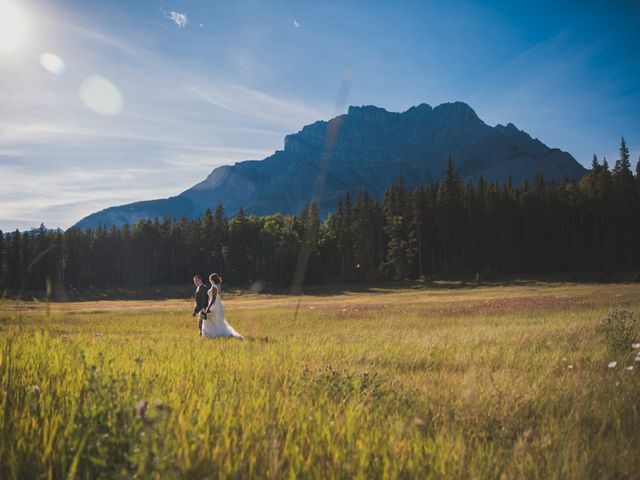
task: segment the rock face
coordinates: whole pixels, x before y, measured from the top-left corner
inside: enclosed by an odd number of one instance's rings
[[[306,126],[299,132],[285,137],[283,149],[260,161],[245,161],[217,168],[203,181],[175,197],[141,202],[106,209],[88,216],[76,224],[81,228],[95,228],[98,224],[122,226],[126,223],[133,224],[142,218],[196,216],[222,203],[227,215],[233,215],[243,206],[245,212],[261,215],[275,213],[298,213],[309,201],[316,200],[323,215],[335,208],[339,194],[364,189],[379,199],[386,188],[400,177],[410,186],[442,178],[448,155],[453,157],[456,168],[465,181],[474,181],[481,175],[490,180],[504,181],[510,176],[516,185],[542,172],[546,179],[558,179],[564,176],[577,179],[586,171],[570,154],[548,147],[512,125],[489,127],[465,103],[455,102],[432,107],[423,103],[402,113],[390,112],[374,106],[350,107],[347,114]]]

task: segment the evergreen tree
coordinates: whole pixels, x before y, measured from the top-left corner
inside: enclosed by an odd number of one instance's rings
[[[613,172],[614,176],[624,176],[631,175],[631,169],[629,151],[623,136],[621,139],[619,151],[620,155],[619,159],[616,161]]]
[[[240,284],[244,284],[250,281],[249,268],[249,264],[251,260],[251,251],[250,247],[251,235],[249,228],[249,223],[244,213],[244,209],[241,207],[238,214],[229,223],[229,231],[228,244],[225,250],[225,263],[230,267],[227,269],[228,279],[233,283]]]
[[[4,265],[6,255],[5,254],[5,236],[1,229],[0,232],[0,290],[6,288],[5,270]]]
[[[443,180],[438,191],[437,208],[436,216],[440,227],[440,233],[442,245],[441,258],[444,273],[454,271],[457,266],[458,255],[460,246],[462,241],[464,214],[463,200],[464,194],[464,187],[462,181],[456,172],[452,157],[448,156],[447,165]]]
[[[384,194],[382,204],[382,210],[384,217],[384,230],[388,239],[387,246],[386,260],[382,267],[382,274],[400,279],[408,278],[416,275],[414,269],[417,256],[417,237],[414,230],[415,226],[412,204],[409,193],[405,190],[403,181],[400,177],[396,184],[387,188]]]
[[[340,256],[341,274],[341,278],[347,280],[352,280],[355,267],[354,260],[352,226],[352,208],[350,195],[347,191],[345,195],[345,201],[343,207],[341,197],[338,201],[338,211],[336,217],[336,238],[338,249]]]
[[[417,265],[418,275],[421,279],[425,277],[425,257],[424,253],[427,233],[428,211],[427,192],[423,185],[419,185],[414,191],[412,198],[412,212],[413,216],[412,220],[413,224],[412,233],[415,237],[416,250],[417,256]]]
[[[201,229],[202,229],[200,238],[202,253],[201,263],[202,267],[208,275],[217,270],[218,266],[216,260],[216,241],[215,237],[216,221],[210,208],[207,208],[202,218]]]
[[[7,241],[6,254],[7,258],[6,262],[7,274],[7,287],[14,290],[19,290],[21,286],[17,283],[21,280],[23,272],[23,264],[21,256],[21,244],[22,234],[17,228],[13,233],[9,235]]]
[[[222,204],[219,204],[216,208],[214,215],[213,240],[213,244],[209,248],[213,247],[213,266],[216,271],[221,274],[224,272],[224,261],[223,250],[228,238],[228,224],[224,214],[224,209]]]

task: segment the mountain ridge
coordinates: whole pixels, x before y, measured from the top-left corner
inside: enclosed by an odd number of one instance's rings
[[[485,179],[503,182],[509,177],[517,184],[542,172],[547,179],[558,179],[564,176],[578,180],[586,170],[571,155],[556,148],[550,148],[511,123],[492,127],[483,122],[468,104],[454,101],[433,107],[423,102],[403,112],[390,112],[374,105],[350,106],[346,113],[327,120],[320,120],[304,126],[299,132],[284,136],[284,148],[261,160],[248,160],[215,168],[205,179],[174,197],[144,201],[108,208],[85,217],[75,225],[80,228],[94,228],[100,224],[107,226],[133,224],[143,218],[188,216],[192,218],[222,203],[228,215],[233,215],[242,207],[245,212],[261,215],[273,213],[297,213],[312,199],[316,200],[323,216],[334,209],[339,195],[363,188],[379,199],[385,188],[401,176],[408,186],[440,179],[444,171],[447,157],[451,155],[463,180],[472,182],[482,175]]]

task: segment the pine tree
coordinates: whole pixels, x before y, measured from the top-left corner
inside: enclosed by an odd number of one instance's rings
[[[412,220],[413,224],[412,232],[414,233],[416,242],[417,259],[418,275],[420,279],[425,278],[424,259],[424,240],[428,214],[427,211],[428,206],[427,199],[427,194],[424,186],[420,185],[414,191],[412,198],[412,212],[413,216]]]
[[[6,256],[5,247],[5,236],[1,229],[0,231],[0,290],[6,288],[6,284],[5,271],[4,265]]]
[[[300,240],[300,246],[298,252],[292,287],[292,293],[299,293],[303,285],[309,282],[315,282],[319,281],[320,275],[320,258],[318,252],[318,240],[320,224],[318,208],[316,202],[312,202],[311,204],[305,205],[300,214],[298,223],[300,230],[298,233]]]
[[[338,205],[338,211],[336,217],[336,239],[340,256],[341,272],[341,276],[343,280],[351,280],[354,268],[353,259],[352,210],[350,195],[347,191],[345,195],[345,201],[343,206],[341,198],[339,198]]]
[[[417,252],[417,239],[414,229],[415,225],[413,221],[413,209],[410,193],[405,190],[403,180],[399,178],[397,184],[391,186],[385,191],[382,203],[382,209],[384,217],[384,230],[388,238],[386,263],[382,267],[382,273],[386,276],[391,275],[399,279],[415,276]]]
[[[215,235],[216,221],[210,208],[207,208],[202,218],[200,241],[201,247],[201,265],[208,274],[213,273],[217,269],[216,260]]]
[[[619,200],[618,205],[629,213],[633,208],[635,201],[635,183],[630,162],[629,151],[623,136],[620,143],[620,157],[616,162],[613,172],[613,178]]]
[[[7,271],[7,287],[16,291],[19,287],[18,282],[21,279],[22,273],[21,245],[22,235],[20,231],[17,229],[8,236],[6,251],[7,259],[6,263]]]
[[[629,151],[623,136],[621,139],[619,151],[620,153],[620,157],[616,162],[612,173],[616,176],[626,176],[631,175],[631,169]]]
[[[464,186],[462,181],[456,172],[452,157],[448,156],[447,165],[443,180],[438,191],[437,213],[437,217],[440,228],[442,247],[442,256],[443,268],[445,272],[453,271],[456,267],[457,255],[460,251],[460,245],[462,241],[464,216],[464,208],[463,204],[464,190]]]
[[[251,238],[251,234],[249,230],[249,223],[244,213],[244,209],[241,207],[237,215],[229,221],[229,232],[228,243],[225,249],[225,263],[228,267],[227,269],[228,279],[233,283],[240,284],[244,284],[250,281],[249,266],[252,256],[252,252],[249,246]]]
[[[228,238],[228,223],[224,214],[224,208],[222,204],[219,204],[216,208],[214,215],[213,244],[213,266],[216,271],[221,274],[224,272],[224,265],[223,250]]]

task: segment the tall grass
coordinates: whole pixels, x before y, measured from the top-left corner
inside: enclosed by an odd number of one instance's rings
[[[186,302],[113,302],[90,304],[53,304],[49,310],[36,304],[4,303],[0,315],[0,476],[4,478],[298,478],[638,478],[640,474],[640,366],[630,345],[613,355],[601,330],[602,319],[617,305],[637,314],[640,309],[640,285],[550,285],[429,291],[402,291],[303,297],[296,316],[297,298],[252,296],[225,299],[227,316],[247,340],[200,340]]]

